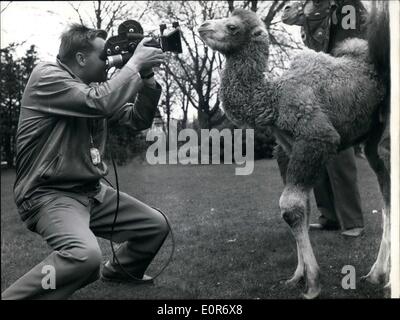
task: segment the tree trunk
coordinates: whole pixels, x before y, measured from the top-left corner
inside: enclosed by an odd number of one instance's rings
[[[187,110],[186,110],[184,111],[183,112],[182,127],[182,129],[185,129],[187,126]]]
[[[200,107],[199,106],[198,113],[198,117],[199,125],[201,129],[211,129],[210,117],[208,113],[204,111],[204,109]]]

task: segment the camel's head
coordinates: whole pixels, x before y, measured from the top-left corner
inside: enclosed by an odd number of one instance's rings
[[[254,12],[241,9],[236,9],[228,18],[213,20],[208,20],[203,23],[198,30],[201,37],[209,47],[220,52],[225,55],[240,51],[243,48],[248,46],[252,42],[262,42],[266,44],[268,43],[268,34],[263,23],[260,19]]]

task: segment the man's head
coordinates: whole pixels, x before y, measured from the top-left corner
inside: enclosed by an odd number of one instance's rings
[[[101,82],[106,80],[106,67],[105,62],[101,57],[104,49],[105,41],[107,37],[107,33],[103,30],[91,29],[79,24],[73,24],[68,30],[61,35],[61,42],[58,57],[62,63],[66,64],[78,76],[86,83],[97,82]]]
[[[305,15],[307,19],[313,19],[318,18],[318,14],[323,16],[325,15],[320,13],[324,13],[329,14],[331,13],[331,8],[336,7],[337,7],[337,1],[333,0],[309,0],[305,2],[304,7],[304,15]]]

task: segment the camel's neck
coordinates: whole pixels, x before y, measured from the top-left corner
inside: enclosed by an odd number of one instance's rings
[[[221,97],[226,111],[233,118],[239,122],[246,122],[250,125],[257,123],[257,117],[262,114],[264,118],[272,120],[272,112],[273,114],[270,92],[271,85],[267,80],[264,73],[266,71],[268,58],[268,48],[267,44],[261,43],[250,43],[246,48],[239,52],[227,56],[225,68],[222,77]],[[250,116],[254,117],[251,120]],[[268,124],[264,122],[265,125],[270,125]]]
[[[251,43],[240,51],[229,55],[227,55],[226,68],[237,71],[230,76],[235,75],[243,81],[256,78],[264,78],[264,73],[266,70],[268,59],[268,44],[259,42],[261,43]]]

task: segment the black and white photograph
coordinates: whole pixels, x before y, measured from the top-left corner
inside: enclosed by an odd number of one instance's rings
[[[246,301],[283,300],[387,299],[400,298],[399,219],[399,113],[400,1],[322,0],[290,1],[1,1],[1,69],[0,74],[1,154],[1,300],[152,300],[152,320],[162,316],[209,319],[221,315],[246,318]],[[200,308],[189,302],[206,301]]]

